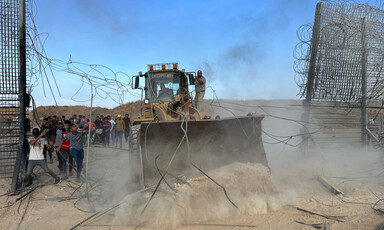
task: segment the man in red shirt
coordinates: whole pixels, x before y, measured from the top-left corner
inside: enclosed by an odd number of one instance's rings
[[[108,146],[109,148],[110,140],[110,131],[112,127],[112,126],[107,117],[104,117],[104,120],[102,124],[103,131],[102,134],[103,146]]]
[[[70,142],[71,141],[67,140],[62,144],[61,148],[56,148],[56,151],[60,154],[61,154],[63,160],[62,163],[62,167],[63,173],[66,177],[67,171],[67,161],[69,165],[69,176],[71,176],[73,175],[72,171],[73,167],[73,157],[70,155],[69,150],[70,146]],[[66,134],[70,132],[69,128],[70,124],[70,121],[68,120],[67,119],[64,123],[64,127],[62,130],[62,134],[61,138]]]

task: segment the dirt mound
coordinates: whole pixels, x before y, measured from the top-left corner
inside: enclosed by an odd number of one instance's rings
[[[266,213],[270,210],[276,210],[279,206],[280,198],[274,185],[268,168],[260,164],[242,163],[236,163],[208,172],[208,175],[225,188],[228,194],[228,199],[223,190],[211,180],[204,176],[195,178],[188,180],[189,184],[175,184],[176,193],[163,193],[159,191],[147,208],[142,216],[140,214],[149,198],[152,192],[145,194],[140,194],[130,195],[125,198],[125,205],[121,206],[116,212],[115,222],[120,225],[127,225],[143,223],[151,229],[165,229],[174,228],[183,223],[197,221],[218,220],[230,217],[244,215],[252,215]],[[230,199],[237,207],[237,208],[228,200]]]

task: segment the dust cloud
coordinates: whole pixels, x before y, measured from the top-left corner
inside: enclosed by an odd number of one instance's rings
[[[122,202],[123,204],[115,213],[114,225],[143,225],[151,229],[166,229],[175,228],[183,224],[204,221],[215,221],[237,216],[251,216],[259,214],[264,214],[278,209],[284,205],[295,205],[297,195],[293,188],[288,188],[281,192],[275,184],[273,176],[270,172],[270,168],[258,163],[233,163],[222,167],[208,171],[207,174],[226,189],[227,197],[221,187],[205,176],[200,174],[187,179],[188,183],[174,182],[169,184],[175,191],[170,190],[163,182],[156,194],[150,202],[148,206],[141,216],[141,213],[153,193],[153,188],[144,193],[137,193],[126,196]],[[249,102],[240,102],[240,105],[236,105],[231,102],[224,103],[217,106],[206,104],[203,113],[213,116],[218,115],[223,118],[227,117],[244,116],[248,113],[260,113],[249,106]],[[208,153],[206,161],[209,161]],[[293,125],[292,129],[298,128]]]
[[[195,177],[188,180],[188,184],[181,184],[177,183],[173,184],[176,193],[166,192],[161,188],[141,216],[141,213],[152,192],[130,195],[123,200],[124,204],[115,212],[115,216],[114,224],[126,226],[127,225],[138,225],[142,224],[151,229],[166,229],[175,228],[184,223],[189,223],[212,220],[221,220],[224,218],[245,215],[251,215],[264,214],[270,211],[276,210],[287,202],[288,198],[278,193],[268,168],[260,164],[242,163],[234,163],[208,172],[208,175],[223,186],[228,194],[228,199],[223,190],[211,180],[204,176]]]
[[[137,190],[140,188],[137,182],[137,174],[135,170],[137,168],[130,164],[131,160],[128,153],[128,144],[124,143],[123,145],[123,149],[113,148],[104,148],[97,146],[93,146],[89,156],[88,163],[89,165],[87,170],[89,191],[89,200],[83,199],[78,202],[79,206],[86,210],[92,208],[95,210],[102,210],[109,207],[114,204],[119,203],[127,194]],[[85,187],[85,184],[81,185]]]
[[[339,143],[337,139],[338,135],[342,137],[352,134],[356,129],[360,129],[360,122],[359,118],[348,118],[347,109],[344,116],[346,124],[336,124],[342,118],[336,117],[327,124],[325,121],[336,114],[335,109],[329,108],[325,109],[323,120],[312,121],[308,124],[301,120],[304,109],[302,105],[302,101],[294,100],[260,100],[238,101],[223,100],[219,102],[209,102],[206,104],[205,111],[222,117],[245,116],[248,114],[263,115],[265,116],[262,122],[262,137],[269,165],[274,176],[281,174],[286,173],[289,168],[300,172],[305,177],[312,177],[315,175],[337,175],[346,174],[350,175],[354,171],[365,170],[373,164],[378,164],[380,158],[382,153],[374,149],[357,147],[353,143],[349,144]],[[321,140],[315,138],[325,136],[324,131],[329,132],[334,131],[334,134],[329,134],[333,139],[326,143]],[[304,149],[300,146],[306,134],[309,134],[309,149]],[[339,127],[344,128],[346,134],[339,134],[334,130],[329,128],[335,124]]]
[[[189,223],[217,221],[224,221],[229,218],[244,216],[252,216],[269,213],[287,206],[296,206],[304,199],[310,199],[319,191],[328,191],[315,179],[319,176],[325,176],[345,192],[356,191],[358,185],[376,183],[378,179],[363,182],[356,179],[345,181],[336,179],[343,178],[373,177],[382,174],[382,155],[375,150],[350,147],[336,143],[332,145],[317,145],[313,142],[311,148],[306,151],[300,146],[305,133],[325,127],[311,127],[312,124],[307,124],[307,129],[303,129],[303,123],[301,119],[303,111],[300,101],[291,100],[281,101],[224,101],[217,103],[207,101],[203,109],[203,113],[214,117],[218,115],[223,118],[252,114],[265,116],[262,122],[262,137],[269,167],[255,163],[234,163],[205,172],[227,190],[228,198],[220,187],[207,177],[200,174],[181,180],[168,180],[172,190],[163,182],[143,213],[141,214],[154,191],[154,187],[142,192],[128,193],[121,201],[122,205],[115,211],[113,225],[124,226],[143,226],[150,229],[171,229]]]

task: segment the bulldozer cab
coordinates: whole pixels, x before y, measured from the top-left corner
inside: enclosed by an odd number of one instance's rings
[[[145,74],[139,73],[139,76],[135,76],[134,85],[132,88],[136,89],[139,88],[139,77],[145,77],[144,95],[146,104],[153,103],[160,103],[171,102],[179,99],[178,95],[181,95],[183,90],[189,92],[188,86],[189,87],[187,75],[189,78],[190,84],[194,84],[194,72],[186,73],[182,69],[182,71],[177,68],[178,64],[176,63],[167,63],[165,64],[152,64],[148,65],[148,70]]]
[[[177,63],[169,63],[165,64],[156,64],[148,65],[148,70],[145,74],[139,73],[139,76],[135,76],[133,82],[133,89],[139,88],[139,78],[144,77],[144,86],[142,90],[144,98],[142,106],[144,105],[144,113],[142,109],[141,118],[134,120],[134,124],[138,124],[142,122],[153,120],[163,121],[168,120],[181,120],[182,114],[187,114],[187,119],[201,119],[201,115],[192,105],[192,98],[189,92],[189,85],[193,85],[195,73],[191,72],[187,73],[183,70],[179,70],[177,67]]]
[[[174,101],[177,97],[181,92],[181,88],[188,88],[188,83],[187,83],[185,74],[183,72],[170,70],[172,71],[156,72],[148,72],[148,76],[146,79],[146,89],[147,87],[146,97],[151,103],[158,102],[156,103],[170,102]]]

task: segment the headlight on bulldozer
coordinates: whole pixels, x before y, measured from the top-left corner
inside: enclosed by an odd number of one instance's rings
[[[150,111],[150,107],[151,107],[149,99],[145,98],[147,99],[144,99],[144,104],[145,112],[149,112]]]

